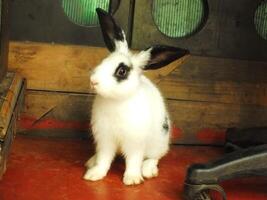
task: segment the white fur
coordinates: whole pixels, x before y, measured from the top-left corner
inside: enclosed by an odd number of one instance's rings
[[[92,122],[92,131],[96,145],[96,154],[85,164],[88,169],[84,176],[84,179],[94,181],[102,179],[107,173],[113,160],[117,153],[121,154],[125,157],[126,163],[126,168],[123,179],[124,184],[129,185],[138,184],[143,182],[143,178],[151,178],[158,175],[158,161],[168,152],[170,131],[166,132],[163,128],[164,119],[168,118],[168,125],[170,126],[169,118],[162,95],[153,83],[142,74],[142,69],[148,61],[150,57],[150,50],[140,52],[139,54],[132,54],[129,50],[125,50],[126,45],[120,43],[116,51],[112,53],[97,66],[91,77],[91,81],[99,83],[95,87],[97,94],[93,103],[91,124]],[[133,67],[127,80],[119,82],[114,78],[113,74],[117,66],[122,62]]]

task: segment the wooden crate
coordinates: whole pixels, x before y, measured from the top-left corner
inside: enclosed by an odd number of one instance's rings
[[[166,100],[174,126],[173,142],[181,144],[224,144],[225,129],[232,127],[244,128],[254,126],[267,126],[267,62],[196,56],[190,56],[184,63],[178,61],[161,70],[156,70],[147,74],[153,82],[157,84]],[[20,131],[26,134],[50,136],[71,137],[75,136],[88,135],[90,120],[90,110],[94,93],[90,90],[88,77],[90,72],[108,53],[105,48],[100,48],[72,45],[66,45],[26,42],[11,42],[9,58],[9,68],[20,72],[27,80],[27,94],[25,98],[25,109],[20,122]]]
[[[1,97],[0,102],[0,178],[4,173],[6,168],[6,164],[8,157],[8,155],[11,145],[16,133],[16,123],[19,116],[20,110],[22,107],[24,100],[24,94],[26,86],[25,81],[21,76],[16,73],[8,72],[2,81],[0,85],[0,93]]]

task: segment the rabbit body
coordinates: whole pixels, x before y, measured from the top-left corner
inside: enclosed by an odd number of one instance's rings
[[[156,69],[160,68],[181,57],[189,53],[187,50],[168,46],[153,46],[135,54],[130,51],[123,31],[115,22],[112,16],[100,9],[97,9],[100,24],[106,45],[112,53],[97,66],[90,77],[91,84],[97,94],[93,103],[91,123],[92,123],[92,132],[96,146],[96,153],[86,163],[87,170],[83,179],[94,181],[99,180],[106,176],[109,169],[114,158],[118,153],[124,156],[126,163],[126,167],[123,179],[124,184],[129,185],[140,184],[144,178],[151,178],[158,175],[158,162],[168,151],[169,147],[170,131],[170,119],[162,95],[154,84],[142,74],[144,70]]]
[[[162,96],[159,91],[146,77],[142,76],[140,82],[139,88],[128,98],[120,100],[114,100],[97,95],[94,101],[92,111],[92,125],[93,135],[97,144],[102,142],[98,140],[107,140],[107,142],[113,143],[116,152],[121,153],[127,157],[127,147],[133,146],[132,152],[142,150],[143,157],[147,158],[160,158],[168,151],[169,136],[170,129],[166,130],[163,126],[167,118],[168,127],[170,124],[169,119]]]
[[[92,111],[92,128],[97,150],[95,157],[97,157],[99,151],[105,151],[106,157],[108,157],[105,169],[99,178],[100,179],[105,176],[112,160],[117,153],[121,153],[126,158],[126,163],[131,163],[135,166],[132,173],[131,171],[125,172],[124,179],[124,184],[139,184],[143,179],[143,177],[150,178],[158,175],[157,163],[159,159],[167,153],[169,146],[170,129],[162,126],[164,125],[169,127],[170,123],[163,99],[159,91],[143,74],[140,78],[140,84],[134,94],[133,94],[128,98],[120,100],[113,100],[97,95],[94,101]],[[149,160],[153,160],[152,166],[142,165]]]

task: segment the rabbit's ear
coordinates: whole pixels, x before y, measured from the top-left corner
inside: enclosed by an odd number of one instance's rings
[[[143,54],[145,53],[149,55],[147,57],[148,59],[146,63],[143,68],[143,70],[150,70],[157,69],[163,67],[168,64],[186,55],[189,55],[190,53],[188,50],[174,47],[161,45],[162,46],[158,45],[159,46],[153,46],[149,48],[142,52]]]
[[[108,49],[112,52],[118,49],[123,47],[128,49],[128,47],[123,30],[117,25],[113,17],[108,13],[102,9],[101,8],[97,8],[96,11],[98,15],[100,25],[103,36],[104,41]]]

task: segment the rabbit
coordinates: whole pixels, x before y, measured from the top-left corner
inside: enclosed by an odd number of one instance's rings
[[[189,54],[188,50],[167,46],[162,46],[158,45],[150,47],[138,53],[133,53],[129,50],[124,31],[118,26],[112,16],[104,10],[97,8],[96,11],[98,15],[99,21],[105,44],[111,53],[91,72],[90,81],[91,85],[96,92],[92,107],[91,120],[92,133],[96,146],[96,153],[87,161],[85,165],[87,169],[83,177],[85,180],[96,181],[104,178],[109,170],[114,157],[118,154],[122,154],[125,158],[126,166],[122,182],[126,185],[134,185],[142,183],[145,178],[150,178],[158,176],[158,164],[160,159],[168,152],[171,132],[171,122],[162,95],[155,85],[147,78],[143,75],[143,71],[158,69],[185,55]]]

